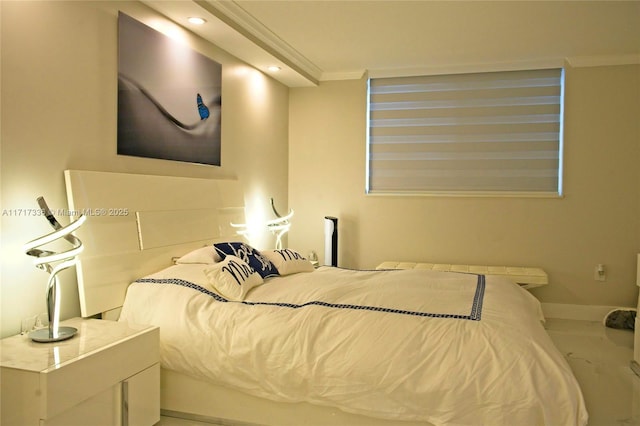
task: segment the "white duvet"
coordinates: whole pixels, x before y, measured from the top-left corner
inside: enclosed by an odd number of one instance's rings
[[[285,402],[307,402],[338,407],[344,411],[388,419],[426,421],[437,425],[574,426],[588,422],[583,398],[572,371],[541,325],[542,314],[538,300],[505,278],[420,270],[356,271],[324,267],[311,272],[272,278],[250,291],[244,302],[228,302],[214,293],[203,271],[206,265],[174,265],[129,287],[120,321],[158,325],[161,329],[161,362],[165,368],[238,389],[256,396]]]

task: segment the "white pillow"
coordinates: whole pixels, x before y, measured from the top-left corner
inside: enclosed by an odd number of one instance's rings
[[[227,255],[225,259],[220,262],[205,268],[204,272],[210,283],[218,293],[229,300],[238,301],[242,301],[250,289],[263,283],[263,278],[248,264],[241,259],[235,256]]]
[[[312,263],[296,251],[289,249],[284,249],[280,250],[272,250],[262,251],[261,253],[266,257],[274,264],[280,275],[287,275],[302,272],[310,272],[314,270]]]
[[[176,260],[176,264],[213,264],[219,262],[221,259],[213,246],[214,245],[210,245],[196,249],[184,255]]]

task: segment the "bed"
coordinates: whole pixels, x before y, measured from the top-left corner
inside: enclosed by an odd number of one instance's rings
[[[87,280],[85,261],[79,266],[79,283],[84,316],[122,307],[117,320],[158,325],[161,331],[162,405],[164,414],[229,424],[402,425],[585,425],[588,418],[579,386],[567,363],[546,334],[539,302],[525,290],[502,276],[423,270],[383,270],[359,271],[330,267],[315,268],[295,251],[255,250],[225,227],[228,219],[242,211],[237,181],[186,182],[182,179],[174,188],[200,186],[205,194],[217,193],[215,203],[206,198],[205,208],[172,199],[170,177],[145,177],[144,185],[164,187],[157,201],[132,199],[99,201],[91,188],[133,180],[140,189],[140,176],[92,172],[66,171],[71,209],[110,205],[136,212],[132,225],[130,217],[102,217],[94,221],[93,228],[108,226],[125,234],[135,231],[131,246],[91,251],[88,239],[96,231],[83,226],[88,264],[101,266],[103,272]],[[108,276],[114,256],[129,265],[118,267],[117,280]],[[217,223],[211,234],[201,238],[202,222],[210,219]],[[90,297],[96,287],[102,295],[116,293],[108,302]],[[205,214],[188,225],[178,217]],[[187,206],[179,214],[166,207]]]

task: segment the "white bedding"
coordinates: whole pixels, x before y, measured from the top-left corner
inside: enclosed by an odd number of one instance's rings
[[[161,361],[164,368],[239,389],[255,396],[286,402],[306,401],[368,416],[400,420],[427,421],[437,425],[548,425],[559,426],[586,425],[587,419],[583,398],[575,377],[541,325],[542,316],[539,302],[525,290],[505,278],[420,270],[356,271],[324,267],[311,272],[268,279],[248,293],[245,302],[228,302],[215,294],[203,271],[208,265],[188,264],[173,266],[129,287],[120,320],[161,326]]]

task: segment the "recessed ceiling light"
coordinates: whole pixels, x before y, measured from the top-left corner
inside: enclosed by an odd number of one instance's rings
[[[270,66],[269,65],[268,70],[272,72],[276,72],[281,70],[281,67],[277,66]]]
[[[202,25],[207,22],[206,21],[205,19],[198,17],[189,17],[188,20],[191,23],[197,25]]]

